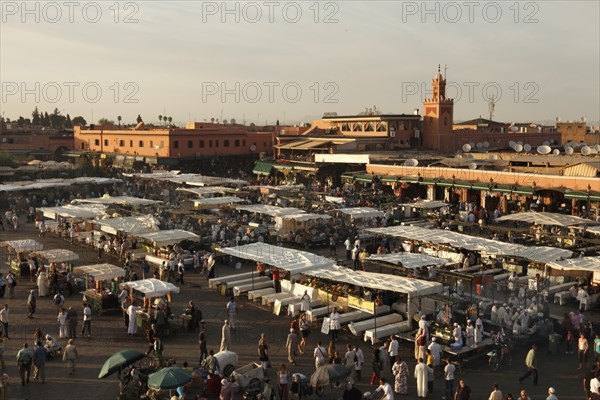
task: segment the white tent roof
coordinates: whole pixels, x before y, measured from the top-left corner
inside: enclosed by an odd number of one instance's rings
[[[241,246],[220,248],[218,251],[225,254],[244,259],[256,261],[292,272],[300,272],[317,269],[333,265],[335,264],[335,260],[299,250],[276,246],[258,242]]]
[[[92,275],[96,281],[112,280],[111,279],[122,277],[126,274],[124,269],[111,264],[103,263],[105,264],[100,264],[83,266],[75,268],[74,272],[82,273]]]
[[[354,271],[344,267],[335,265],[320,269],[315,269],[304,273],[321,278],[350,284],[361,287],[365,287],[373,289],[384,290],[407,294],[413,296],[422,296],[443,292],[443,287],[442,283],[409,278],[392,275],[361,271]]]
[[[101,226],[101,230],[110,234],[116,235],[118,231],[122,231],[126,233],[133,234],[147,233],[159,230],[158,226],[158,222],[151,214],[146,216],[139,216],[98,220],[94,222]]]
[[[245,200],[235,196],[224,196],[222,197],[215,197],[195,199],[193,200],[196,207],[202,207],[228,204],[239,203],[246,201]]]
[[[600,272],[600,257],[583,257],[581,258],[577,258],[558,261],[548,263],[547,266],[554,269],[563,270],[576,270],[594,272]]]
[[[192,188],[182,187],[176,189],[176,191],[187,192],[195,194],[201,197],[203,196],[215,194],[232,193],[236,191],[235,189],[221,186],[211,186],[209,187],[196,187]]]
[[[586,231],[590,232],[594,234],[600,235],[600,226],[596,226],[592,227],[588,227],[587,226]]]
[[[31,239],[24,239],[22,240],[13,240],[0,242],[0,247],[6,246],[18,253],[19,252],[38,251],[43,249],[43,244]]]
[[[266,189],[276,191],[289,191],[298,190],[302,190],[306,187],[302,184],[299,184],[295,185],[280,185],[276,186],[268,185],[263,185],[249,186],[248,189]]]
[[[100,184],[106,184],[118,182],[121,182],[121,179],[94,177],[81,177],[73,179],[60,179],[62,178],[30,181],[11,182],[11,183],[0,185],[0,192],[5,191],[13,191],[32,190],[50,188],[63,187],[75,184],[85,184],[89,183]],[[35,168],[36,172],[39,168]]]
[[[82,199],[74,200],[74,202],[82,203],[101,204],[109,204],[130,205],[134,206],[141,205],[153,205],[162,202],[153,200],[134,197],[126,196],[116,196],[112,197],[108,195],[105,195],[99,198],[86,199]]]
[[[380,217],[384,216],[384,213],[375,209],[368,207],[356,207],[354,208],[342,208],[334,210],[339,211],[347,215],[350,215],[352,219],[369,218],[376,217]]]
[[[173,244],[178,243],[184,240],[199,240],[199,236],[197,234],[187,231],[177,229],[173,230],[163,230],[155,232],[143,233],[135,235],[146,240],[152,241],[155,246],[160,246]]]
[[[430,209],[441,208],[447,205],[445,202],[441,201],[433,201],[423,200],[425,201],[420,201],[412,203],[405,203],[400,205],[405,206],[407,206],[417,208],[426,209]]]
[[[424,266],[439,265],[443,265],[449,262],[448,260],[423,254],[400,252],[402,253],[378,254],[373,254],[366,259],[370,260],[379,261],[400,265],[405,268],[416,269]]]
[[[325,219],[329,219],[333,218],[330,215],[324,214],[304,213],[301,213],[297,214],[284,214],[277,217],[286,220],[294,220],[300,222],[301,222],[312,220]]]
[[[105,213],[107,206],[100,204],[92,204],[79,206],[69,204],[59,207],[44,207],[37,209],[42,212],[47,218],[56,219],[57,216],[61,216],[65,218],[71,218],[92,219]]]
[[[254,213],[258,213],[273,216],[277,216],[289,214],[301,214],[306,212],[297,208],[290,207],[286,208],[269,205],[256,204],[254,205],[250,205],[236,206],[236,210],[240,210]]]
[[[457,248],[462,248],[474,251],[479,251],[484,253],[525,258],[530,260],[545,263],[571,257],[573,253],[569,250],[562,249],[544,246],[539,246],[529,247],[517,244],[512,244],[489,239],[474,237],[446,230],[431,229],[414,226],[395,226],[383,228],[371,228],[364,230],[375,234],[393,236],[413,240],[438,244],[445,244]]]
[[[122,289],[129,288],[142,292],[147,298],[160,297],[167,295],[169,293],[180,293],[180,288],[170,283],[161,281],[153,278],[143,280],[131,281],[122,283],[118,286]]]
[[[582,218],[575,216],[546,212],[541,212],[530,211],[526,212],[515,213],[503,216],[498,218],[498,221],[518,221],[541,225],[569,226],[580,225],[595,225],[600,223],[591,220]]]
[[[180,174],[179,171],[168,171],[164,172],[154,173],[132,174],[132,175],[145,179],[150,179],[163,181],[167,181],[186,184],[194,186],[210,186],[227,184],[236,185],[246,185],[248,182],[238,179],[234,179],[210,176],[205,176],[197,174]]]
[[[33,252],[43,258],[47,260],[48,263],[66,262],[78,260],[79,259],[79,255],[69,250],[63,249],[50,249],[52,250],[38,251]]]

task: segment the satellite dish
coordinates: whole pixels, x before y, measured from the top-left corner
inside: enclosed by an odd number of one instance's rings
[[[537,147],[537,152],[540,154],[544,155],[548,154],[553,151],[552,150],[550,146],[546,145],[542,145]]]
[[[516,132],[520,129],[516,126],[513,126],[509,129],[513,132]]]
[[[517,144],[523,145],[523,141],[518,141]]]
[[[250,149],[252,152],[256,151],[256,147],[254,144],[250,146]]]
[[[586,145],[581,148],[581,154],[585,156],[587,156],[591,154],[592,153],[592,149],[588,146]]]
[[[509,140],[509,147],[513,149],[514,149],[514,148],[516,144],[517,143],[511,140],[510,142]]]
[[[471,142],[469,143],[472,149],[476,147],[476,144],[473,142]]]
[[[523,146],[523,150],[526,152],[530,152],[532,150],[532,146],[529,144],[524,144]]]
[[[514,150],[518,153],[523,151],[523,145],[519,144],[516,144]]]
[[[492,154],[490,157],[491,160],[498,160],[499,158],[497,154]]]
[[[474,155],[472,154],[467,154],[466,157],[468,159],[474,159]]]
[[[488,141],[484,141],[483,143],[483,147],[486,148],[490,147],[489,146],[489,142]]]
[[[418,165],[419,163],[417,159],[409,159],[404,162],[404,166],[413,167],[419,166]]]
[[[600,144],[598,144],[594,146],[594,149],[598,152],[600,152]]]
[[[558,155],[560,154],[560,150],[556,149],[555,148],[552,152],[553,155]]]
[[[566,146],[565,149],[565,153],[568,155],[572,155],[574,153],[574,149],[570,146]]]
[[[551,143],[549,141],[545,141],[544,140],[543,145],[548,145]]]
[[[483,146],[484,145],[480,142],[479,141],[476,145],[477,148],[482,148]]]
[[[467,153],[471,151],[471,145],[467,143],[468,144],[464,144],[462,147],[463,152]]]
[[[470,170],[474,170],[477,169],[477,164],[472,162],[471,164],[470,162],[468,166]]]

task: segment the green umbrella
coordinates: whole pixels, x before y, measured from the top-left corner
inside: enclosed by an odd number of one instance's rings
[[[157,390],[161,389],[166,390],[175,389],[180,386],[183,386],[191,382],[192,378],[191,373],[188,371],[178,367],[166,367],[148,376],[148,384],[150,388]]]
[[[128,366],[141,359],[146,356],[145,354],[136,350],[127,349],[118,352],[114,354],[106,360],[98,376],[99,379],[103,379],[108,376],[109,376],[116,372],[122,368]]]

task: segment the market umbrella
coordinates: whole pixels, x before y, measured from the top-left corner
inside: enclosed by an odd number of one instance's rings
[[[166,367],[148,376],[148,383],[149,387],[156,390],[163,389],[167,390],[174,389],[180,386],[183,386],[191,382],[192,378],[191,373],[179,367]]]
[[[314,387],[319,386],[323,386],[331,384],[350,376],[352,369],[349,367],[338,364],[327,364],[327,365],[319,367],[312,375],[310,379],[310,384]]]
[[[146,356],[145,354],[136,350],[126,349],[113,354],[113,355],[106,360],[98,376],[98,379],[102,379],[113,374],[122,368],[128,366],[141,359]]]

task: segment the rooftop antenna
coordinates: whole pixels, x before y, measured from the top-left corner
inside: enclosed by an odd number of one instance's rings
[[[444,75],[444,79],[447,80],[447,68],[448,70],[447,64],[445,64]]]
[[[489,117],[490,121],[492,121],[494,116],[496,100],[495,102],[495,96],[492,94],[489,98],[488,104],[489,112]]]

